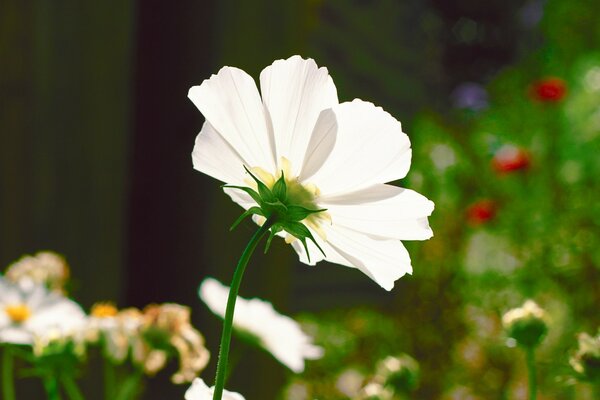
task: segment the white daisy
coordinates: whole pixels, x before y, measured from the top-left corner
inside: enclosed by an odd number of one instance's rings
[[[201,378],[195,378],[190,387],[185,394],[185,400],[213,400],[213,395],[214,387],[209,388]],[[224,389],[223,393],[222,400],[245,400],[243,396],[235,392],[230,392]]]
[[[432,202],[414,191],[386,184],[405,177],[410,167],[411,151],[409,137],[402,131],[400,122],[382,109],[362,100],[338,104],[336,88],[325,67],[318,68],[314,60],[294,56],[286,60],[279,60],[263,70],[260,76],[262,98],[252,78],[239,68],[225,67],[201,84],[190,89],[189,97],[204,115],[206,122],[197,138],[192,155],[194,168],[230,185],[247,187],[253,184],[244,168],[248,169],[271,189],[283,173],[287,187],[287,202],[314,210],[327,209],[309,216],[301,222],[308,228],[325,255],[321,254],[313,243],[309,243],[310,260],[300,242],[290,235],[286,238],[298,253],[301,261],[311,265],[323,259],[335,263],[359,269],[387,290],[391,290],[396,280],[412,270],[409,254],[399,240],[424,240],[433,236],[427,219],[434,207]],[[246,209],[258,205],[247,193],[239,189],[224,188],[233,200]]]
[[[291,318],[280,314],[275,311],[271,303],[257,298],[247,299],[238,296],[236,303],[233,325],[236,329],[250,334],[258,339],[261,345],[279,361],[293,371],[297,373],[304,371],[304,359],[317,359],[323,356],[323,349],[312,344],[312,338],[303,332],[299,324]],[[210,309],[214,313],[222,318],[224,317],[229,292],[229,288],[212,278],[206,278],[202,283],[199,290],[200,298]]]
[[[51,292],[43,286],[27,279],[23,279],[13,284],[0,277],[0,343],[27,344],[33,344],[35,337],[44,335],[49,332],[75,333],[81,330],[85,324],[86,318],[85,313],[77,303],[55,292]]]

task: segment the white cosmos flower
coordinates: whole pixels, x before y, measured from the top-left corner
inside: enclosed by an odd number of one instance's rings
[[[210,388],[207,386],[203,380],[199,378],[195,378],[190,387],[185,394],[185,400],[212,400],[213,398],[214,386]],[[223,393],[222,400],[245,400],[243,396],[235,392],[230,392],[224,389]]]
[[[336,88],[325,67],[318,68],[314,60],[294,56],[286,60],[277,60],[260,74],[261,95],[253,79],[241,69],[225,67],[200,85],[191,88],[188,96],[207,119],[196,141],[192,155],[194,168],[228,184],[247,187],[252,185],[244,165],[270,187],[284,172],[290,203],[327,211],[311,215],[302,222],[307,226],[324,252],[324,257],[313,243],[309,243],[310,262],[301,243],[290,236],[286,238],[298,253],[301,261],[309,265],[324,260],[359,269],[387,290],[392,290],[395,281],[405,274],[412,272],[410,257],[400,240],[424,240],[433,236],[427,218],[435,207],[432,202],[414,191],[386,184],[405,177],[410,167],[411,151],[409,137],[402,131],[400,122],[379,107],[359,99],[339,104]],[[247,193],[233,188],[225,188],[226,193],[244,209],[257,205]]]
[[[312,344],[312,338],[303,332],[299,324],[291,318],[280,314],[275,311],[271,303],[257,298],[247,299],[238,296],[236,303],[233,325],[236,329],[249,333],[258,339],[261,345],[279,361],[293,371],[297,373],[304,371],[304,359],[317,359],[323,356],[323,349]],[[200,297],[213,313],[223,318],[225,314],[229,288],[212,278],[206,278],[200,286],[199,293]]]
[[[55,292],[51,292],[43,286],[28,279],[23,279],[14,284],[0,277],[0,343],[27,344],[33,344],[36,337],[43,337],[47,334],[59,332],[64,335],[79,332],[84,326],[86,322],[85,313],[77,303]]]

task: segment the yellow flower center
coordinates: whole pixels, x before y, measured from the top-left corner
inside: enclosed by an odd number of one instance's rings
[[[102,303],[97,303],[92,306],[90,314],[95,317],[99,318],[103,318],[112,317],[117,315],[118,311],[116,307],[111,303],[105,302],[107,303],[101,302]]]
[[[320,195],[320,191],[316,185],[309,183],[301,183],[296,176],[293,176],[290,161],[284,157],[281,157],[277,174],[272,174],[259,167],[254,167],[249,170],[257,177],[270,189],[272,189],[277,180],[280,179],[283,173],[287,189],[286,194],[286,204],[302,206],[302,207],[313,210],[321,208],[316,204],[315,199]],[[319,212],[311,214],[301,222],[313,230],[324,240],[326,240],[326,235],[322,225],[324,223],[331,223],[331,216],[326,212]],[[288,234],[285,239],[286,243],[290,244],[297,239],[293,236]],[[245,180],[251,187],[256,188],[256,183],[251,179]],[[264,221],[264,217],[260,217],[258,221],[261,225]]]
[[[14,305],[9,305],[5,307],[5,311],[9,318],[15,323],[21,323],[27,320],[31,315],[31,311],[29,307],[25,304],[12,304]]]

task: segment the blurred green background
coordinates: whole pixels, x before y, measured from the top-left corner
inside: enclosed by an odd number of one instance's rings
[[[421,364],[421,382],[414,399],[518,399],[526,378],[521,354],[506,346],[499,319],[505,311],[532,297],[551,315],[550,332],[539,353],[542,399],[591,398],[585,389],[569,382],[568,354],[575,348],[577,331],[595,332],[600,324],[600,210],[599,199],[600,147],[600,28],[596,0],[426,1],[413,0],[295,1],[143,1],[107,0],[100,2],[2,0],[0,6],[0,261],[4,266],[24,254],[47,248],[64,254],[72,266],[73,296],[87,308],[95,301],[113,299],[120,306],[143,306],[152,302],[174,301],[190,305],[197,328],[205,335],[214,357],[203,378],[213,380],[220,324],[199,301],[195,292],[202,278],[209,275],[226,282],[254,227],[248,222],[229,234],[228,229],[241,210],[222,193],[219,183],[193,170],[190,153],[204,119],[187,98],[187,91],[224,65],[240,67],[255,77],[274,60],[298,53],[328,67],[343,102],[357,97],[374,102],[401,120],[413,146],[413,168],[400,184],[423,193],[437,204],[430,221],[436,236],[426,243],[407,243],[414,263],[414,276],[402,278],[388,294],[357,271],[325,264],[310,268],[299,264],[293,251],[282,243],[274,243],[268,257],[258,253],[248,271],[240,294],[268,299],[283,313],[299,314],[320,343],[332,346],[325,360],[310,364],[304,376],[294,378],[265,353],[247,348],[231,378],[231,386],[251,399],[295,398],[282,388],[292,382],[318,399],[345,398],[335,391],[335,381],[349,365],[368,376],[377,361],[388,354],[407,352]],[[185,388],[170,385],[166,371],[150,381],[144,398],[181,398]]]

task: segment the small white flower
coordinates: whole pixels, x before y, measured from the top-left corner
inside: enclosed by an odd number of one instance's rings
[[[199,378],[195,378],[190,387],[185,394],[185,400],[212,400],[213,398],[214,386],[210,388],[207,386],[203,380]],[[222,400],[245,400],[243,396],[235,392],[230,392],[224,389],[223,393]]]
[[[312,338],[302,331],[299,324],[291,318],[280,314],[275,311],[271,303],[255,298],[248,300],[238,296],[234,315],[233,326],[237,329],[248,333],[256,337],[264,348],[268,351],[279,361],[293,371],[297,373],[304,371],[304,359],[317,359],[323,356],[323,349],[312,344]],[[212,278],[206,278],[202,283],[199,290],[200,297],[213,313],[224,318],[229,288]]]
[[[325,67],[318,68],[314,60],[294,56],[286,60],[277,60],[260,74],[261,97],[253,79],[241,69],[225,67],[201,84],[190,89],[189,97],[207,119],[196,141],[192,156],[194,168],[230,185],[248,187],[253,184],[243,167],[246,167],[271,189],[278,179],[284,175],[289,203],[314,210],[327,209],[302,220],[326,255],[321,254],[314,243],[309,242],[310,260],[298,239],[288,234],[285,240],[292,244],[302,262],[312,265],[323,259],[360,270],[387,290],[392,290],[395,281],[405,274],[412,272],[410,257],[400,240],[424,240],[433,236],[427,219],[434,207],[433,203],[417,192],[386,184],[405,177],[410,167],[411,151],[409,138],[402,130],[400,122],[379,107],[359,99],[339,104],[336,88]],[[225,188],[225,192],[245,210],[257,205],[247,192],[232,188]]]
[[[86,320],[85,314],[78,304],[55,292],[50,292],[44,286],[36,284],[29,280],[22,280],[13,284],[0,277],[0,343],[27,344],[33,344],[35,336],[43,336],[48,332],[60,332],[64,335],[81,330]]]

